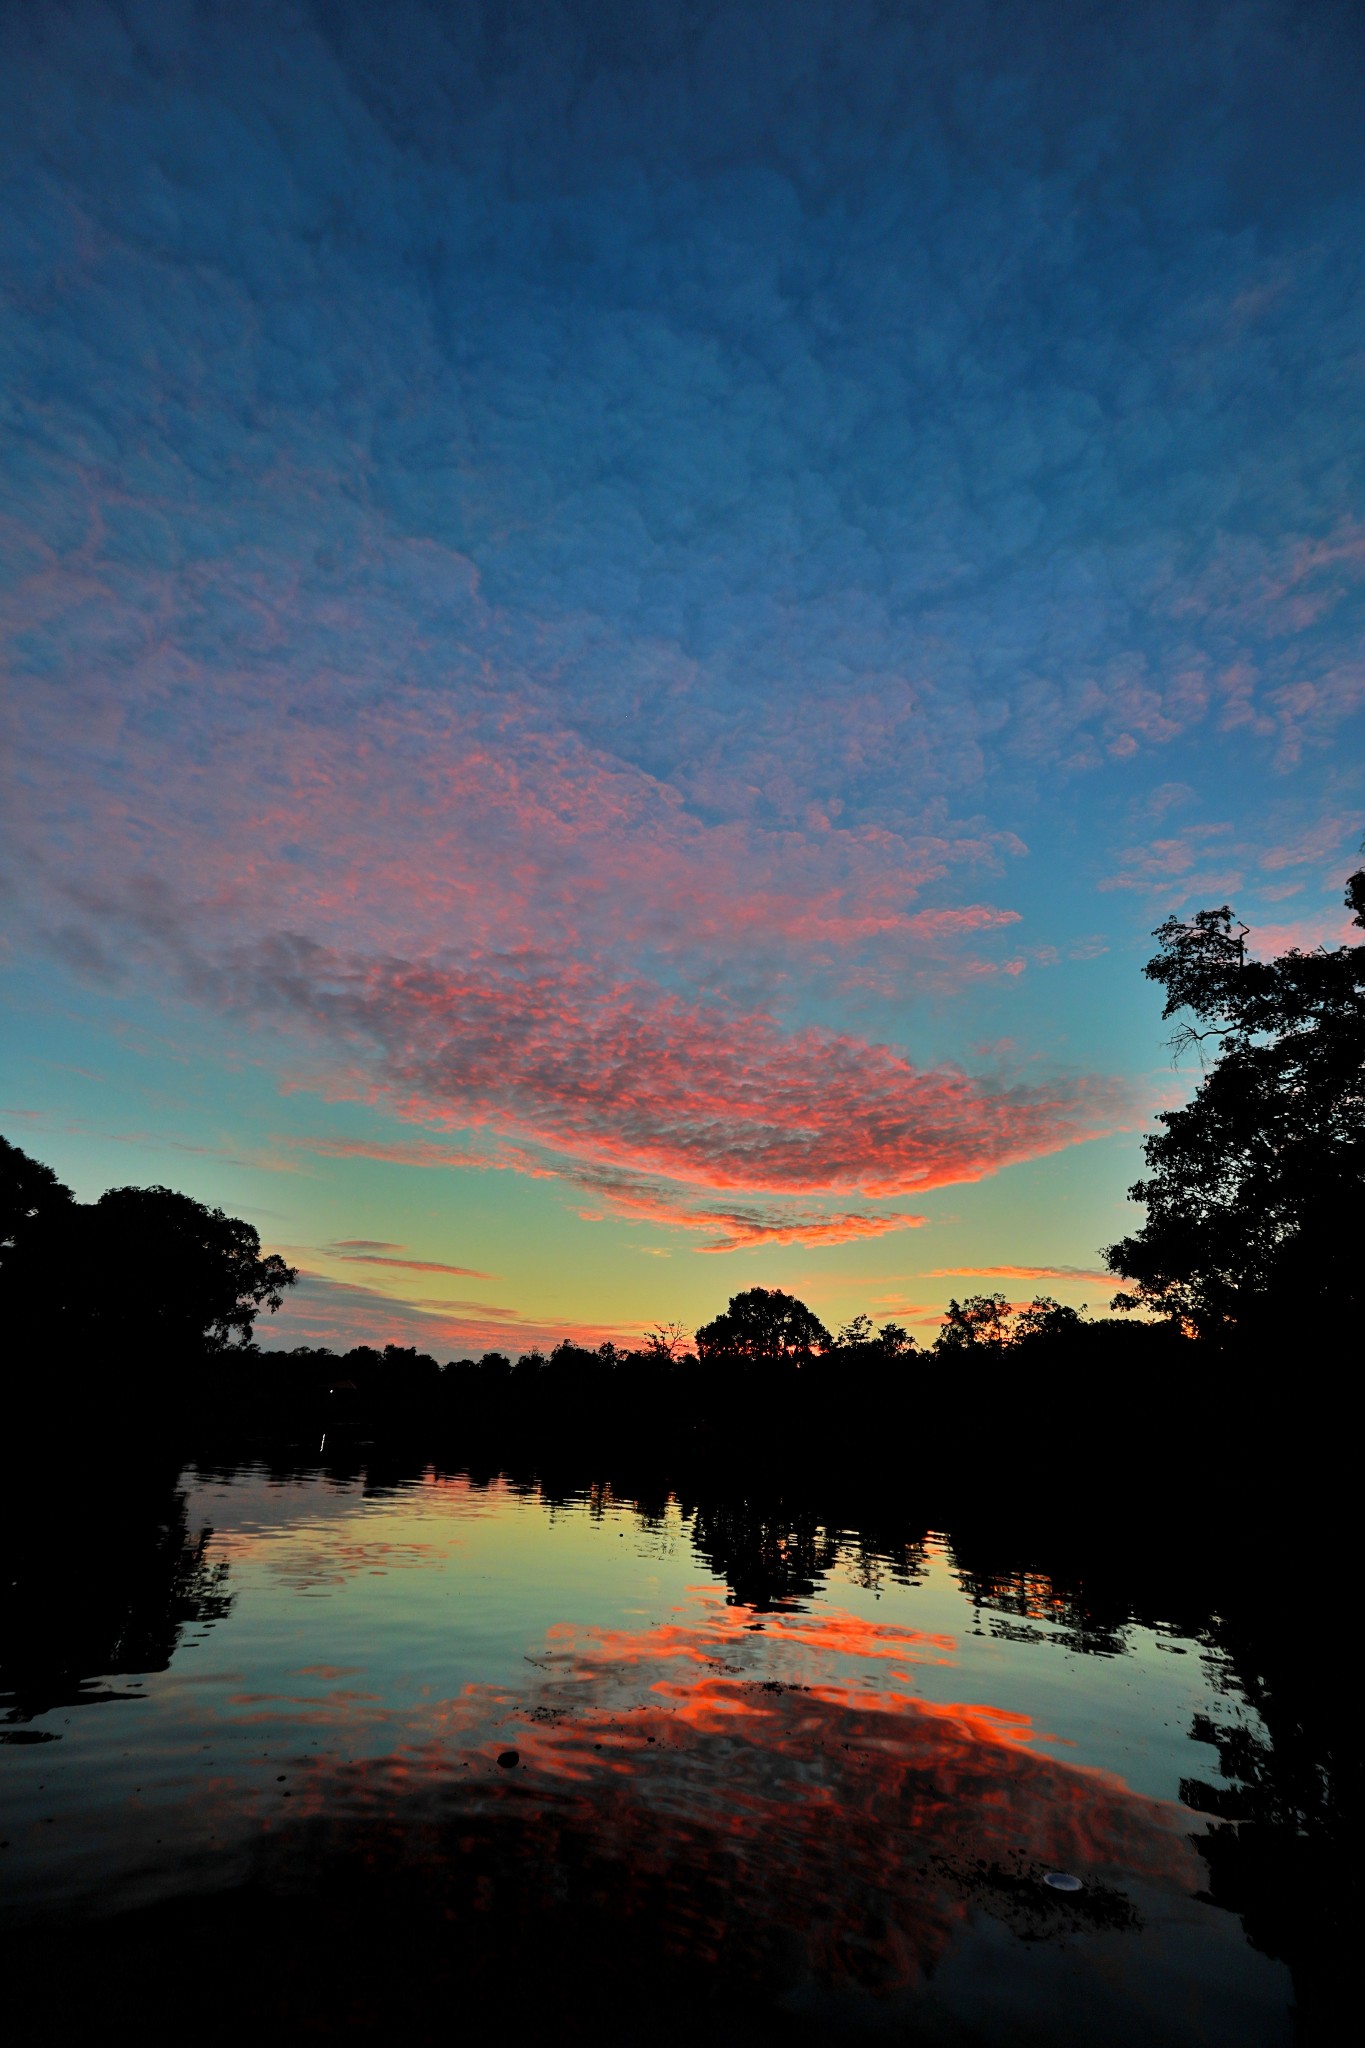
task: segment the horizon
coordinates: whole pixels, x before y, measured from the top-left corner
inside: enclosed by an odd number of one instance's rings
[[[1231,902],[1265,955],[1348,939],[1341,892],[1365,815],[1365,530],[1359,507],[1365,317],[1365,33],[1349,7],[1142,4],[1101,22],[1082,8],[792,9],[533,4],[495,16],[416,3],[375,29],[364,10],[262,4],[223,17],[209,5],[125,17],[98,4],[5,21],[4,128],[22,203],[0,213],[9,415],[0,618],[7,677],[3,865],[9,929],[1,1130],[90,1201],[108,1186],[165,1183],[250,1221],[302,1274],[261,1345],[399,1343],[448,1357],[695,1327],[743,1288],[780,1287],[834,1328],[863,1309],[930,1342],[950,1296],[1046,1294],[1103,1315],[1116,1287],[1099,1250],[1133,1229],[1143,1134],[1199,1077],[1172,1064],[1147,960],[1161,918]]]

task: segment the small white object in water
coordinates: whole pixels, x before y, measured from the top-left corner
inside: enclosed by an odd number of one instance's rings
[[[1082,1880],[1072,1874],[1060,1872],[1050,1872],[1045,1875],[1043,1882],[1052,1889],[1064,1892],[1077,1892],[1083,1888]]]

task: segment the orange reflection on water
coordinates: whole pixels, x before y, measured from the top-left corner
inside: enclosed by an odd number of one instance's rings
[[[1060,1931],[1062,1906],[1040,1884],[1044,1870],[1071,1869],[1087,1881],[1081,1911],[1107,1901],[1105,1925],[1122,1926],[1129,1880],[1190,1893],[1200,1881],[1178,1808],[1135,1795],[1117,1776],[1048,1755],[1027,1717],[980,1703],[928,1704],[903,1685],[917,1660],[945,1661],[948,1640],[880,1626],[850,1614],[782,1618],[757,1644],[739,1615],[710,1596],[690,1614],[642,1631],[553,1629],[525,1688],[476,1686],[407,1720],[407,1740],[387,1758],[319,1772],[301,1800],[325,1829],[361,1829],[370,1849],[432,1859],[448,1883],[467,1844],[479,1843],[481,1899],[535,1912],[553,1890],[553,1872],[591,1868],[612,1916],[656,1928],[665,1909],[670,1943],[703,1960],[713,1949],[760,1974],[777,1947],[798,1943],[809,1978],[884,1990],[916,1983],[946,1951],[972,1912],[984,1909],[1029,1934]],[[896,1665],[894,1689],[869,1681],[865,1665],[873,1656]],[[500,1753],[517,1750],[515,1769],[499,1767]]]

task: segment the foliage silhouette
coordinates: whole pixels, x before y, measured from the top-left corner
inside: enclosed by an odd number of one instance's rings
[[[298,1275],[276,1254],[263,1255],[253,1226],[165,1187],[110,1189],[93,1204],[78,1204],[48,1170],[7,1143],[1,1162],[7,1236],[0,1250],[0,1316],[13,1334],[44,1348],[111,1362],[130,1358],[159,1367],[240,1349],[250,1344],[256,1315],[264,1308],[274,1313]]]
[[[939,1341],[940,1348],[946,1353],[1002,1349],[1012,1336],[1010,1305],[1006,1296],[997,1292],[987,1295],[970,1296],[963,1304],[951,1297]]]
[[[759,1286],[732,1295],[726,1311],[696,1331],[698,1356],[709,1363],[722,1359],[752,1363],[799,1363],[831,1345],[830,1335],[818,1318],[806,1305],[784,1292]]]
[[[906,1357],[918,1348],[916,1341],[903,1326],[889,1321],[875,1328],[869,1315],[861,1313],[851,1318],[840,1330],[833,1345],[846,1359],[859,1360],[874,1353],[887,1359]]]
[[[70,1190],[59,1181],[53,1169],[29,1156],[0,1135],[0,1274],[20,1241],[40,1219],[47,1219],[71,1208],[74,1199]]]
[[[1014,1306],[999,1292],[968,1297],[963,1303],[951,1298],[935,1348],[940,1355],[959,1360],[965,1352],[973,1354],[973,1363],[984,1355],[1001,1357],[1007,1349],[1018,1354],[1025,1346],[1029,1356],[1042,1349],[1073,1351],[1082,1346],[1095,1326],[1086,1325],[1085,1312],[1059,1303],[1051,1296],[1037,1296],[1025,1307]]]
[[[1218,1345],[1257,1339],[1272,1322],[1319,1333],[1355,1327],[1360,1314],[1365,1234],[1365,944],[1289,952],[1270,963],[1247,958],[1247,931],[1227,906],[1183,920],[1169,918],[1155,933],[1161,946],[1144,971],[1167,990],[1163,1016],[1191,1013],[1172,1041],[1178,1047],[1215,1048],[1213,1063],[1188,1106],[1158,1116],[1162,1129],[1144,1144],[1149,1173],[1129,1191],[1148,1210],[1143,1228],[1105,1249],[1110,1269],[1129,1283],[1113,1300],[1119,1310],[1148,1309]],[[1345,896],[1357,926],[1365,926],[1364,869],[1351,876]]]

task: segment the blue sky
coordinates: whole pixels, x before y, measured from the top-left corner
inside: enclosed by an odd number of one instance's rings
[[[1033,1267],[1063,1299],[1098,1301],[1096,1247],[1122,1230],[1141,1128],[1178,1091],[1142,961],[1167,910],[1232,899],[1269,947],[1334,940],[1361,819],[1365,186],[1365,26],[1352,6],[593,5],[3,8],[0,346],[6,406],[0,497],[8,985],[1,1126],[91,1194],[111,1182],[165,1180],[245,1213],[310,1276],[269,1336],[419,1333],[440,1351],[708,1313],[737,1285],[793,1285],[828,1316],[898,1303],[924,1334],[967,1268]]]

